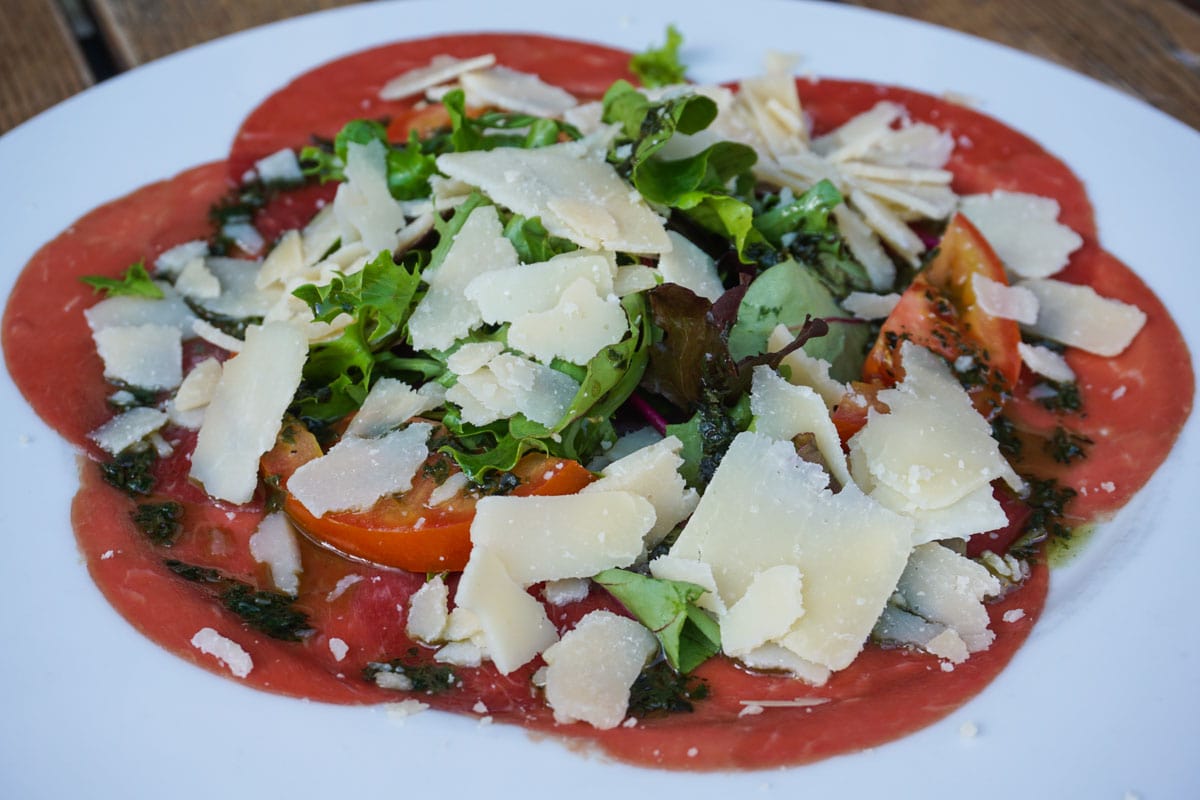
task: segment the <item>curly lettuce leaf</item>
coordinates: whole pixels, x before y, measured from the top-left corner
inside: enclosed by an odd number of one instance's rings
[[[634,55],[630,60],[629,68],[643,86],[652,88],[667,85],[682,83],[686,81],[685,68],[679,59],[679,50],[684,38],[674,25],[669,25],[666,32],[666,40],[661,47],[649,48],[645,51]]]

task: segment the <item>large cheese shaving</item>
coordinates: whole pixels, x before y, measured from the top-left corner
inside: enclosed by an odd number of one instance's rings
[[[658,269],[664,282],[677,284],[688,289],[698,296],[713,302],[725,292],[714,261],[710,256],[684,236],[674,231],[668,231],[667,235],[672,245],[671,249],[659,258]]]
[[[983,602],[986,597],[999,595],[1001,588],[999,581],[981,564],[964,557],[937,543],[928,543],[914,549],[897,587],[907,607],[922,618],[951,628],[963,641],[971,653],[987,648],[995,638],[989,627],[989,617]]]
[[[1024,278],[1044,278],[1056,273],[1066,266],[1070,253],[1082,246],[1083,240],[1076,232],[1058,222],[1059,204],[1052,198],[998,190],[988,195],[972,195],[961,198],[960,209],[987,240],[996,254],[1011,272]]]
[[[334,212],[341,228],[343,244],[360,238],[371,254],[395,248],[398,240],[398,233],[405,224],[405,214],[388,189],[387,178],[386,149],[380,141],[373,140],[365,144],[348,142],[345,170],[345,182],[339,186],[334,202]]]
[[[460,78],[467,105],[476,108],[492,106],[511,111],[539,116],[556,117],[577,104],[575,97],[563,89],[543,81],[536,75],[498,66],[491,69],[464,73]]]
[[[511,243],[504,236],[496,208],[492,206],[481,206],[472,211],[455,237],[442,263],[432,270],[426,270],[423,276],[429,284],[428,292],[414,310],[408,324],[414,347],[419,350],[446,350],[458,339],[465,336],[483,321],[478,308],[464,293],[467,285],[478,276],[488,271],[518,266],[518,256]]]
[[[548,666],[545,687],[547,704],[553,709],[556,722],[584,721],[599,729],[610,729],[619,725],[626,715],[632,685],[647,663],[660,649],[653,634],[636,621],[604,610],[597,610],[586,615],[558,642],[546,650],[543,656]]]
[[[727,605],[739,601],[760,572],[781,564],[795,565],[803,577],[803,615],[779,642],[802,658],[839,670],[855,658],[903,570],[911,547],[912,522],[878,505],[850,483],[835,495],[828,488],[828,476],[819,466],[800,459],[791,443],[776,441],[759,433],[745,432],[735,438],[694,514],[671,550],[672,556],[710,563],[720,595]]]
[[[372,506],[382,497],[409,490],[417,470],[430,455],[425,443],[433,427],[427,423],[414,423],[400,430],[390,432],[378,439],[366,439],[350,436],[344,437],[325,454],[300,466],[287,481],[287,490],[310,512],[318,518],[331,511],[364,510]]]
[[[755,417],[755,430],[776,440],[791,441],[801,434],[811,434],[830,474],[837,482],[838,487],[852,482],[841,444],[841,440],[824,401],[812,388],[788,383],[778,373],[766,366],[758,366],[753,371],[751,395],[751,410]]]
[[[131,326],[108,326],[93,333],[97,351],[104,363],[104,375],[106,379],[119,381],[128,385],[152,390],[171,389],[179,386],[182,379],[182,355],[181,332],[177,327],[155,324]]]
[[[1146,314],[1135,306],[1114,299],[1102,297],[1090,287],[1048,279],[1022,281],[1019,285],[1036,295],[1039,305],[1037,322],[1024,327],[1040,336],[1085,350],[1101,356],[1116,356],[1125,350],[1146,322]]]
[[[616,295],[600,297],[596,286],[586,279],[580,278],[571,283],[563,293],[554,307],[549,310],[525,314],[512,322],[508,334],[509,345],[546,364],[560,358],[573,364],[584,365],[604,348],[620,341],[629,330],[628,319]]]
[[[542,605],[508,574],[502,560],[485,546],[475,545],[461,577],[455,596],[456,605],[473,613],[478,622],[488,653],[500,673],[506,675],[528,662],[555,642],[558,636]]]
[[[437,166],[444,174],[478,187],[497,202],[522,215],[540,218],[551,234],[569,239],[584,248],[657,255],[671,249],[662,221],[608,163],[590,158],[585,148],[568,143],[535,149],[499,148],[493,150],[445,154],[438,158]]]
[[[300,383],[302,368],[308,353],[308,342],[300,330],[283,322],[248,327],[244,349],[226,362],[198,435],[190,473],[212,497],[239,504],[250,501],[258,482],[258,463],[261,456],[274,445],[284,414]]]
[[[557,256],[545,262],[493,270],[474,278],[465,289],[465,296],[477,305],[484,321],[490,323],[511,322],[527,314],[547,311],[555,307],[568,287],[582,279],[592,284],[599,295],[606,296],[614,292],[615,262],[605,254],[576,251]]]
[[[608,568],[628,566],[642,553],[644,536],[655,522],[654,507],[644,498],[627,491],[608,491],[573,495],[542,497],[484,497],[477,503],[475,517],[471,525],[471,540],[474,545],[485,547],[504,563],[507,572],[516,582],[527,585],[546,580],[589,577]]]
[[[584,488],[582,492],[628,491],[643,497],[654,507],[655,521],[646,538],[646,546],[652,547],[664,538],[682,521],[692,513],[699,501],[696,490],[687,486],[678,470],[684,465],[680,452],[683,444],[676,436],[670,436],[630,454],[608,465],[602,470],[600,479]]]

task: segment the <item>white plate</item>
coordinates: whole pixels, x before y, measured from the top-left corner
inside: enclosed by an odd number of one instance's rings
[[[942,722],[896,743],[796,770],[702,776],[640,770],[575,755],[553,741],[534,741],[516,729],[428,713],[399,726],[376,709],[323,706],[259,693],[189,666],[142,638],[110,610],[87,576],[70,533],[67,508],[76,483],[72,452],[34,416],[5,375],[0,388],[0,448],[6,556],[0,563],[0,797],[206,797],[219,787],[231,796],[378,796],[427,789],[541,795],[559,786],[576,798],[609,797],[614,790],[660,791],[676,797],[742,797],[748,792],[816,796],[1123,797],[1127,791],[1147,798],[1200,796],[1195,746],[1200,740],[1200,639],[1191,580],[1200,556],[1190,496],[1200,475],[1195,417],[1163,470],[1070,568],[1056,572],[1044,619],[1010,667],[982,695]],[[980,40],[906,20],[831,4],[617,0],[588,4],[527,0],[476,6],[442,3],[368,4],[272,25],[177,54],[85,92],[0,137],[2,293],[37,247],[97,204],[198,162],[222,158],[243,114],[293,75],[335,56],[389,40],[459,30],[526,30],[586,38],[638,50],[659,40],[669,21],[682,27],[693,78],[719,81],[757,72],[765,49],[801,52],[805,71],[957,92],[979,100],[983,109],[1040,140],[1088,181],[1105,245],[1137,269],[1168,303],[1196,354],[1199,348],[1196,208],[1200,207],[1200,134],[1141,103],[1058,67]],[[959,735],[968,721],[979,727],[975,739]]]

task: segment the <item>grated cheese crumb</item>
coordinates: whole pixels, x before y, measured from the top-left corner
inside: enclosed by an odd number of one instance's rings
[[[1005,612],[1002,617],[1002,620],[1007,623],[1014,623],[1025,617],[1025,611],[1022,609],[1012,609]]]
[[[959,731],[960,737],[964,739],[971,739],[976,737],[979,732],[978,726],[974,722],[968,721],[961,724]]]
[[[214,628],[206,627],[196,632],[189,643],[204,654],[213,656],[228,668],[233,675],[240,678],[246,677],[254,667],[251,657],[239,644],[228,638],[221,635]]]
[[[328,640],[328,646],[336,661],[341,662],[347,655],[349,647],[344,640],[335,637]]]
[[[420,701],[413,699],[407,699],[402,701],[394,703],[389,703],[384,706],[389,719],[396,722],[402,723],[409,717],[429,709],[429,705]]]

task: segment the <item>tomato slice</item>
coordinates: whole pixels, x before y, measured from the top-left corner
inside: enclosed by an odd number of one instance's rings
[[[1002,263],[977,229],[960,213],[950,222],[933,259],[908,288],[883,325],[879,336],[864,365],[862,378],[889,386],[904,378],[899,348],[904,341],[912,341],[953,361],[965,356],[971,361],[960,373],[972,377],[968,388],[977,409],[989,419],[999,411],[1017,383],[1021,367],[1019,351],[1020,334],[1017,322],[992,316],[981,309],[977,302],[972,279],[977,273],[1007,286],[1007,277]]]
[[[287,480],[301,465],[323,455],[315,436],[298,421],[287,421],[278,436],[276,446],[264,456],[260,465],[267,480],[281,488],[283,509],[297,527],[310,538],[341,553],[375,563],[416,572],[458,571],[465,567],[471,548],[469,532],[479,494],[463,491],[434,507],[426,506],[433,491],[451,475],[460,471],[449,456],[433,453],[418,472],[408,493],[381,498],[371,509],[357,512],[331,512],[317,518],[286,490]],[[573,494],[594,480],[592,474],[577,462],[532,452],[521,459],[512,472],[520,482],[509,494],[519,496]]]

